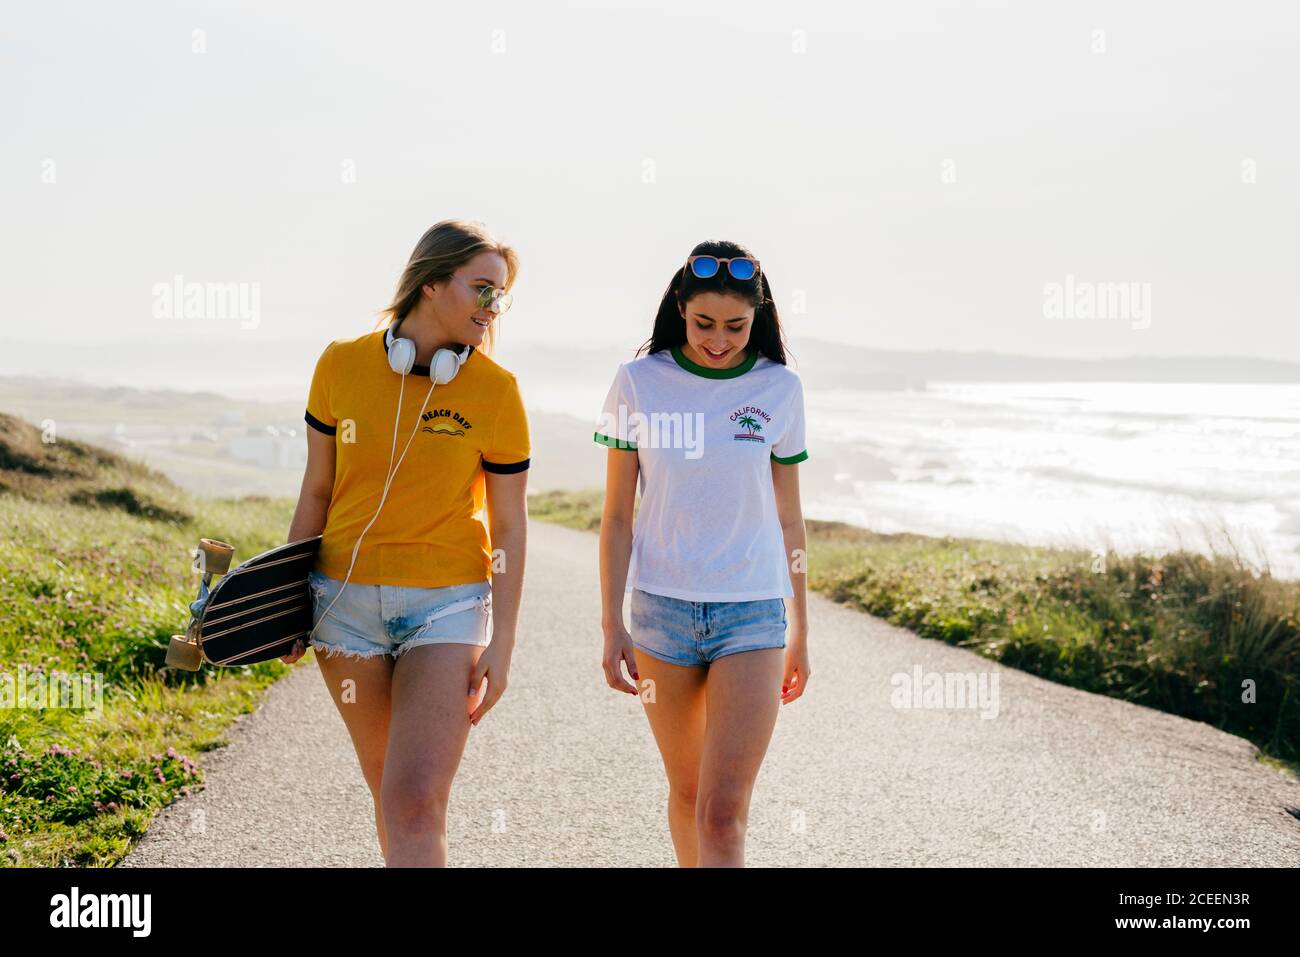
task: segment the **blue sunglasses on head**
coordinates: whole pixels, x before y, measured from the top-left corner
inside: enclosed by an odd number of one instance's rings
[[[710,255],[693,255],[688,258],[687,265],[695,277],[705,279],[713,277],[718,274],[721,264],[725,263],[732,278],[739,280],[751,280],[759,273],[759,264],[757,260],[749,257],[721,258]]]

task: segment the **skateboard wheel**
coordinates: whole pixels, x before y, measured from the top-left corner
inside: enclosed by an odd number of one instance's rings
[[[197,644],[188,640],[185,635],[172,635],[166,657],[166,666],[189,671],[196,671],[200,670],[203,658],[201,650]]]
[[[200,570],[215,575],[223,575],[227,573],[234,553],[233,546],[217,540],[206,538],[201,538],[198,548],[200,554]]]

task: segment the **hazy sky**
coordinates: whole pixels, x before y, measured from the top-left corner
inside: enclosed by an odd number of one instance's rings
[[[892,3],[672,2],[620,3],[57,3],[7,2],[0,57],[2,337],[90,340],[145,335],[273,339],[321,332],[322,340],[370,331],[420,233],[442,217],[480,218],[521,251],[522,269],[504,336],[633,346],[644,339],[667,279],[698,240],[724,237],[748,244],[762,260],[792,333],[898,349],[950,348],[1083,357],[1141,354],[1235,354],[1300,360],[1294,276],[1300,215],[1300,134],[1292,114],[1300,77],[1295,6],[1282,3]],[[256,329],[229,317],[156,318],[154,287],[180,274],[188,282],[245,284],[259,295]],[[1150,295],[1147,319],[1046,318],[1044,286],[1124,281]]]

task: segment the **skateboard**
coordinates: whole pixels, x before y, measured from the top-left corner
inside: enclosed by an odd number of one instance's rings
[[[322,538],[318,535],[266,551],[229,570],[234,553],[233,545],[204,537],[195,551],[193,568],[203,575],[196,600],[189,605],[190,620],[185,634],[172,636],[166,658],[167,666],[197,672],[205,661],[215,665],[239,666],[275,659],[292,651],[295,641],[308,635],[313,628],[313,603],[307,577],[314,567]],[[214,576],[221,576],[214,588],[211,583]]]

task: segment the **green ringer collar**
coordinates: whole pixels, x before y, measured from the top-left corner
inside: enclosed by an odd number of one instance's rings
[[[698,364],[685,356],[680,346],[673,346],[670,351],[674,359],[680,367],[693,374],[708,378],[721,379],[727,379],[739,376],[749,371],[755,364],[759,354],[757,350],[751,346],[746,346],[748,353],[745,359],[737,366],[724,369],[709,368]]]

